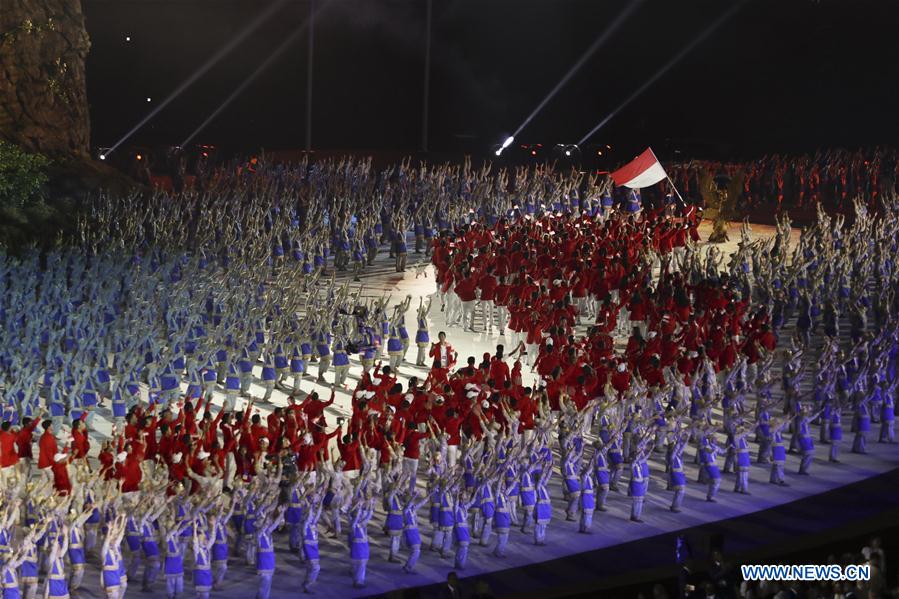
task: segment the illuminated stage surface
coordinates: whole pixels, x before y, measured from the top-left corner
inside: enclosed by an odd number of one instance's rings
[[[867,456],[849,454],[851,439],[846,418],[846,434],[841,446],[840,464],[827,463],[828,446],[818,445],[811,476],[797,476],[798,455],[788,454],[786,471],[789,488],[768,484],[769,466],[752,466],[749,496],[733,494],[734,474],[723,474],[717,504],[705,502],[705,485],[696,484],[697,466],[693,464],[693,448],[684,451],[688,484],[682,514],[669,512],[672,492],[665,490],[664,454],[655,454],[650,462],[652,473],[642,524],[628,521],[631,502],[626,495],[626,482],[621,486],[623,493],[610,493],[607,513],[596,512],[591,535],[577,533],[577,522],[566,522],[558,471],[554,476],[550,488],[553,504],[553,519],[548,528],[546,547],[535,547],[532,535],[512,530],[506,559],[492,556],[495,534],[489,548],[471,544],[467,566],[458,575],[471,578],[486,572],[519,567],[747,514],[824,492],[892,470],[899,464],[899,446],[875,443],[880,425],[872,425]],[[422,556],[413,574],[405,574],[398,563],[387,563],[387,538],[381,531],[384,515],[379,506],[369,528],[372,556],[368,564],[366,588],[352,589],[346,538],[332,539],[320,534],[321,574],[314,593],[327,597],[357,597],[382,594],[393,590],[442,582],[453,568],[453,556],[443,559],[427,549],[432,535],[424,507],[419,518],[423,544]],[[429,266],[426,275],[416,278],[413,266],[421,258],[411,252],[405,274],[396,273],[384,251],[362,279],[367,297],[390,293],[396,303],[408,294],[414,297],[407,320],[413,337],[418,298],[434,293],[434,280]],[[458,327],[447,329],[436,298],[430,316],[430,335],[435,340],[438,331],[446,330],[450,344],[458,351],[460,364],[471,354],[477,358],[506,341],[496,335],[465,333]],[[272,598],[296,597],[301,592],[304,569],[297,556],[286,551],[286,533],[276,535],[277,565],[272,590]],[[212,592],[213,597],[255,597],[257,582],[255,569],[232,557],[224,590]],[[350,391],[338,391],[336,403],[326,410],[330,429],[338,415],[349,415]],[[86,587],[77,592],[76,597],[99,597],[99,569],[91,563],[85,576]],[[94,423],[97,438],[109,433],[108,409],[100,408]],[[276,390],[270,404],[259,404],[259,412],[265,415],[275,406],[287,406],[286,395]],[[729,253],[735,250],[739,234],[739,223],[731,223],[729,243],[717,246]],[[300,388],[307,392],[315,389],[326,398],[330,384],[320,385],[308,376]],[[427,371],[405,363],[400,369],[401,382],[414,375],[423,376]],[[193,596],[190,563],[185,564],[185,596]],[[773,227],[753,226],[754,239],[773,235]],[[352,387],[356,384],[361,368],[354,359],[348,384]],[[127,596],[140,596],[140,581],[131,581]],[[165,583],[161,576],[153,589],[153,595],[163,595]],[[775,366],[775,394],[780,394],[780,368]],[[711,223],[705,222],[699,230],[704,240],[711,230]],[[263,390],[254,384],[251,394],[260,398]],[[414,364],[416,348],[413,344],[407,356]],[[806,391],[813,377],[806,375]],[[623,571],[636,564],[620,564]],[[525,367],[525,384],[531,376]],[[403,547],[400,556],[404,561],[407,552]],[[333,372],[327,373],[327,381],[333,380]],[[794,244],[798,239],[798,230],[794,230]],[[221,406],[221,395],[214,402]],[[758,446],[752,445],[753,458]],[[816,441],[819,431],[813,426]],[[541,578],[543,585],[553,583]],[[420,474],[419,485],[425,484]]]

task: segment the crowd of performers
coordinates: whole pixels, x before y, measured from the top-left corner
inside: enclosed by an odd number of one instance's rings
[[[749,162],[723,162],[695,160],[688,163],[666,164],[666,169],[683,197],[689,202],[699,204],[718,187],[727,187],[732,181],[737,188],[736,209],[747,211],[770,207],[780,210],[792,208],[813,208],[820,203],[829,210],[850,213],[856,198],[864,198],[869,208],[877,208],[882,197],[890,197],[899,191],[899,156],[893,148],[873,147],[851,151],[835,149],[802,155],[772,154]],[[663,184],[660,188],[651,190],[647,199],[661,203],[667,194],[672,193],[669,187]]]
[[[771,202],[780,207],[807,207],[822,203],[827,207],[842,210],[850,210],[854,199],[860,197],[867,199],[870,206],[877,206],[882,196],[890,197],[896,192],[899,181],[899,159],[894,149],[877,147],[857,151],[835,150],[800,156],[791,157],[775,154],[747,164],[742,179],[742,202],[748,206],[757,207]]]
[[[729,188],[735,196],[735,207],[738,212],[756,212],[760,209],[773,208],[779,211],[790,209],[813,209],[820,203],[831,212],[851,213],[854,200],[863,198],[870,209],[878,209],[881,197],[890,197],[899,191],[899,157],[893,148],[876,147],[856,150],[827,150],[805,155],[773,154],[748,162],[729,162],[694,160],[684,163],[666,163],[665,168],[682,198],[689,203],[699,205],[710,198],[714,198],[716,190]],[[645,190],[644,201],[656,206],[663,206],[675,192],[672,186],[664,182],[658,186]],[[628,189],[619,188],[611,193],[616,203],[626,201]]]
[[[421,557],[464,570],[470,549],[503,557],[521,543],[546,544],[548,526],[586,533],[602,530],[592,517],[613,502],[609,492],[627,491],[631,520],[641,523],[651,479],[665,480],[674,512],[698,507],[684,502],[687,485],[701,485],[709,502],[717,501],[723,473],[736,472],[734,492],[749,493],[752,460],[770,465],[770,483],[787,485],[787,453],[798,453],[798,475],[811,474],[817,436],[836,463],[843,444],[844,417],[855,453],[864,454],[869,441],[893,442],[899,304],[895,295],[899,206],[885,201],[879,218],[859,204],[851,227],[822,213],[794,249],[786,221],[771,240],[751,241],[746,229],[732,258],[695,244],[698,218],[693,210],[641,212],[634,198],[622,211],[613,208],[603,187],[570,175],[545,170],[490,173],[490,169],[402,167],[374,178],[367,163],[345,161],[209,179],[202,194],[99,201],[71,246],[0,259],[0,347],[4,416],[0,432],[0,557],[4,598],[37,595],[66,598],[98,564],[106,596],[119,599],[129,584],[176,598],[188,587],[200,598],[227,583],[229,567],[242,560],[258,574],[258,598],[269,598],[278,560],[305,563],[304,589],[313,592],[321,567],[344,571],[347,562],[322,563],[319,543],[340,544],[350,564],[347,585],[364,586],[368,561],[412,573]],[[386,242],[401,263],[407,231],[422,238],[421,251],[431,251],[441,306],[452,325],[495,328],[511,348],[460,362],[444,332],[430,338],[430,301],[370,296],[321,273],[356,263],[357,275]],[[304,379],[332,385],[329,397],[302,390]],[[347,416],[335,418],[335,396],[350,392]],[[370,534],[386,538],[387,555],[373,555]],[[97,433],[98,413],[114,423],[109,436]],[[690,460],[698,465],[699,481],[687,481]],[[812,395],[800,392],[805,377],[814,378]],[[362,376],[348,377],[353,354]],[[404,319],[415,309],[414,336]],[[275,549],[283,534],[289,551]]]

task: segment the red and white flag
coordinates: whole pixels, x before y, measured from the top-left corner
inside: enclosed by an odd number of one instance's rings
[[[621,168],[610,174],[616,185],[637,189],[644,188],[655,184],[667,178],[667,174],[651,149],[646,150],[632,161]]]

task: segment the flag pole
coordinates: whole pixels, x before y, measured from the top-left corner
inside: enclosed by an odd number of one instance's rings
[[[666,173],[666,178],[679,199],[682,205],[682,206],[686,207],[686,203],[677,189],[675,185],[671,179],[667,174],[667,171]]]
[[[683,208],[686,208],[686,203],[677,189],[667,172],[668,171],[664,171],[666,178],[680,201]],[[651,146],[649,149],[656,161],[661,165],[661,161],[659,161],[653,150],[652,151]]]

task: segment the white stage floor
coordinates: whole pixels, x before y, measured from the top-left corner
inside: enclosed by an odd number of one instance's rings
[[[758,511],[829,490],[891,470],[899,464],[899,446],[869,442],[870,455],[861,456],[848,453],[849,441],[842,441],[841,464],[827,464],[827,446],[819,446],[811,476],[797,476],[798,456],[787,456],[787,488],[768,484],[769,467],[753,466],[749,496],[732,493],[734,474],[724,474],[717,504],[705,502],[705,486],[696,483],[697,467],[692,464],[692,449],[686,451],[688,489],[682,514],[670,513],[671,492],[665,490],[663,462],[660,455],[651,460],[652,476],[642,523],[629,522],[630,501],[624,493],[610,493],[607,513],[595,513],[592,535],[577,534],[577,522],[565,522],[558,472],[551,486],[554,511],[545,547],[534,546],[532,536],[512,531],[506,559],[494,558],[491,548],[472,545],[466,569],[458,574],[463,577],[548,560]],[[379,510],[370,526],[371,549],[366,588],[353,590],[349,573],[349,554],[344,538],[330,540],[321,534],[321,575],[315,592],[325,597],[359,597],[444,581],[454,562],[426,549],[432,533],[423,510],[420,520],[424,551],[414,574],[404,574],[400,564],[387,563],[386,539],[380,530],[384,515]],[[434,293],[434,279],[428,266],[427,275],[417,278],[411,266],[404,274],[395,273],[385,252],[364,276],[365,296],[392,294],[394,303],[409,295],[414,298],[407,319],[413,336],[418,298]],[[460,364],[471,354],[479,361],[483,352],[494,352],[496,344],[506,341],[497,335],[465,333],[458,328],[447,328],[440,309],[439,300],[435,300],[430,316],[430,333],[433,339],[439,330],[447,331],[449,341],[459,353]],[[272,598],[296,597],[305,572],[297,556],[286,551],[286,534],[277,537],[277,568],[272,591]],[[254,569],[233,558],[225,589],[211,595],[222,597],[248,597],[254,595],[257,582]],[[337,415],[349,415],[350,391],[342,391],[327,412],[329,425],[333,427]],[[99,597],[99,569],[91,564],[85,578],[88,586],[76,594],[80,597]],[[327,398],[332,372],[325,376],[329,384],[321,385],[308,376],[301,388],[307,392],[314,389]],[[94,423],[99,436],[109,433],[108,411],[100,409]],[[265,414],[276,406],[287,406],[285,394],[275,391],[271,404],[259,404],[259,412]],[[425,376],[427,370],[404,363],[398,375],[403,384],[410,375]],[[732,252],[739,237],[739,222],[731,225],[731,242],[720,247]],[[754,238],[773,235],[773,227],[753,226]],[[362,368],[354,360],[349,383],[354,387]],[[138,581],[133,581],[127,596],[140,596]],[[163,595],[164,581],[157,582],[152,595]],[[185,574],[185,592],[192,595],[192,580]],[[705,222],[699,231],[705,239],[712,227]],[[413,344],[407,357],[414,362],[416,349]],[[251,394],[261,397],[262,389],[255,385]],[[410,253],[410,266],[420,258]]]

